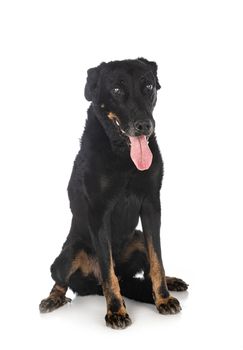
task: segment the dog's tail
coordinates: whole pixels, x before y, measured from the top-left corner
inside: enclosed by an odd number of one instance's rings
[[[154,302],[152,295],[152,290],[151,281],[147,279],[133,278],[128,278],[119,281],[122,296],[138,301],[153,304]],[[97,283],[97,279],[93,277],[83,277],[79,271],[73,274],[70,278],[69,282],[69,286],[73,292],[81,296],[92,295],[103,295],[102,287]]]

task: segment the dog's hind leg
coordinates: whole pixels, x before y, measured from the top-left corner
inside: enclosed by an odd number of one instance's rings
[[[81,263],[83,264],[85,269],[92,269],[92,264],[89,264],[88,256],[85,252],[83,243],[79,240],[80,234],[80,229],[75,217],[73,217],[71,226],[69,234],[66,241],[63,246],[60,254],[55,260],[51,266],[51,275],[55,283],[54,287],[52,289],[48,298],[42,300],[39,306],[40,312],[50,312],[71,301],[68,297],[67,299],[65,295],[68,288],[69,279],[72,274],[81,267]],[[85,240],[87,246],[89,242],[87,237],[86,242]]]
[[[134,235],[132,239],[125,247],[122,253],[121,259],[121,263],[118,268],[118,273],[120,277],[120,284],[122,295],[129,298],[146,303],[150,303],[154,304],[152,285],[151,279],[149,273],[150,267],[143,232],[136,230]],[[187,290],[188,286],[182,279],[171,277],[166,276],[166,281],[168,289],[172,291],[183,291]],[[143,272],[144,278],[136,278],[135,275],[140,272]]]
[[[189,285],[181,279],[179,278],[174,277],[170,277],[166,276],[166,282],[168,289],[168,290],[172,291],[176,291],[180,292],[181,291],[185,291],[187,290]]]
[[[135,229],[135,233],[132,239],[125,247],[122,253],[121,261],[122,261],[120,272],[122,276],[127,278],[134,277],[138,273],[142,271],[145,278],[149,278],[149,272],[150,266],[147,253],[146,248],[145,240],[143,232]],[[189,285],[180,278],[165,276],[167,286],[170,291],[186,291]]]
[[[95,294],[89,291],[89,284],[91,276],[98,286],[100,279],[100,271],[99,266],[97,261],[94,257],[87,253],[82,249],[80,244],[74,244],[71,246],[67,246],[63,249],[61,253],[55,260],[51,267],[51,273],[53,279],[56,283],[50,293],[49,297],[41,301],[39,308],[42,313],[52,311],[72,300],[66,297],[65,294],[69,286],[76,292],[73,288],[73,281],[75,281],[72,277],[79,272],[80,279],[79,288],[81,282],[83,282],[82,287],[84,295],[91,294]],[[79,294],[83,294],[82,293],[81,289]]]
[[[67,298],[65,295],[68,288],[68,280],[72,271],[72,262],[74,259],[73,252],[73,248],[64,248],[60,254],[55,260],[51,267],[51,272],[53,280],[56,282],[49,295],[47,298],[42,300],[39,306],[39,309],[41,313],[51,312],[52,311],[71,301],[71,299]]]
[[[95,295],[103,295],[103,291],[101,285],[101,284],[98,279],[93,275],[95,274],[91,274],[87,276],[82,273],[81,268],[71,275],[69,280],[68,287],[75,293],[80,296]]]
[[[120,283],[121,292],[123,296],[134,300],[146,303],[154,304],[152,289],[152,284],[151,280],[149,276],[145,276],[144,278],[132,277],[127,277],[125,276],[119,281]],[[183,280],[176,278],[166,277],[167,285],[169,290],[174,291],[183,291],[187,290],[188,286]]]

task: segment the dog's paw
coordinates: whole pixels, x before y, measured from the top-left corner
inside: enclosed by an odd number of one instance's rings
[[[123,329],[129,326],[132,322],[128,314],[123,314],[125,315],[120,314],[113,312],[115,313],[108,313],[105,317],[106,325],[114,329]]]
[[[170,291],[185,291],[187,290],[189,285],[181,279],[173,277],[166,277],[167,286]]]
[[[164,315],[173,314],[179,313],[181,311],[181,307],[179,301],[175,298],[171,296],[166,299],[165,299],[157,305],[158,312]]]
[[[66,297],[67,296],[60,296],[56,297],[52,296],[50,296],[47,298],[42,300],[39,306],[39,309],[41,313],[47,313],[52,311],[64,305],[69,302],[71,302],[71,299]]]

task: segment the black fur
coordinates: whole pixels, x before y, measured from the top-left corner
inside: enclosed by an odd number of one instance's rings
[[[107,302],[106,323],[113,328],[123,328],[131,323],[121,295],[144,302],[155,303],[160,313],[174,313],[180,310],[176,300],[169,296],[160,252],[160,193],[163,171],[163,163],[154,131],[155,123],[152,115],[160,86],[157,75],[157,66],[155,62],[150,62],[143,58],[133,60],[115,61],[107,63],[101,63],[98,67],[89,69],[85,91],[85,99],[92,102],[89,108],[85,129],[82,137],[80,150],[75,160],[68,188],[68,193],[73,217],[70,231],[60,254],[51,266],[52,276],[57,286],[69,287],[79,295],[105,294]],[[129,136],[146,135],[153,158],[151,166],[145,171],[138,170],[130,156]],[[181,280],[168,278],[171,290],[175,284],[175,290],[185,290],[188,286]],[[156,275],[156,262],[153,272],[151,268],[153,253],[157,260],[161,277]],[[135,230],[140,216],[144,232]],[[157,279],[162,282],[157,292],[153,287]],[[134,278],[136,274],[141,271],[145,274],[143,279]],[[76,266],[80,252],[84,254],[80,260],[81,266]],[[157,305],[161,294],[163,305]],[[120,294],[117,281],[112,269],[118,278],[121,294]],[[97,277],[97,265],[100,275]],[[43,313],[46,309],[41,307]],[[48,303],[48,297],[44,304]]]

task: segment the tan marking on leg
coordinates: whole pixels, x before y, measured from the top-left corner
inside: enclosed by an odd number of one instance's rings
[[[99,266],[97,259],[93,257],[88,255],[84,250],[81,250],[76,256],[74,260],[73,261],[71,269],[69,273],[69,278],[76,270],[80,269],[82,273],[86,276],[90,274],[94,274],[95,277],[100,281],[101,281],[100,267]]]
[[[48,298],[42,300],[39,306],[40,312],[43,313],[49,312],[54,310],[64,305],[69,302],[71,302],[71,299],[66,297],[65,295],[67,290],[67,287],[63,287],[57,284],[55,284],[52,289],[48,297]]]
[[[146,253],[145,245],[144,244],[140,239],[136,237],[131,242],[124,250],[121,257],[121,261],[124,262],[128,261],[131,256],[133,252],[137,251]]]
[[[50,295],[65,295],[67,290],[67,287],[63,287],[57,284],[55,284],[52,289],[50,293]]]
[[[107,283],[103,285],[103,291],[107,301],[107,314],[112,314],[111,309],[110,311],[110,306],[114,297],[118,299],[120,302],[121,306],[117,312],[116,313],[121,315],[125,315],[127,313],[124,304],[120,291],[120,288],[117,276],[115,274],[113,261],[111,256],[110,265],[109,278]]]
[[[153,291],[156,305],[158,305],[162,303],[167,303],[170,297],[170,296],[167,298],[163,298],[160,291],[161,286],[164,285],[166,288],[166,281],[164,269],[163,269],[155,251],[152,242],[151,238],[148,242],[148,251],[150,266],[150,275],[152,283]]]

